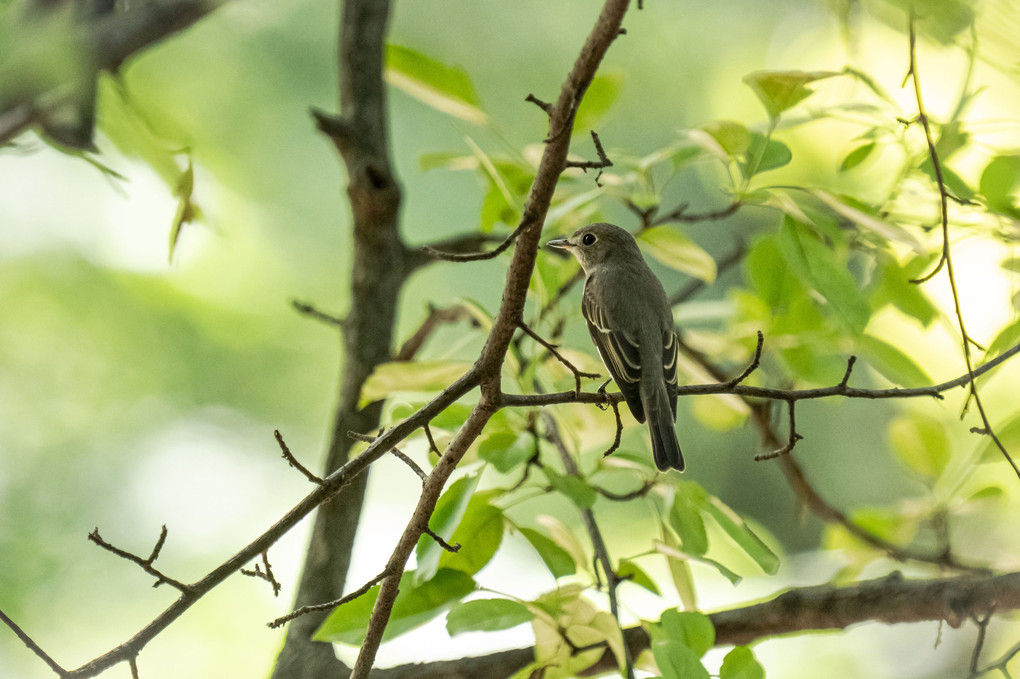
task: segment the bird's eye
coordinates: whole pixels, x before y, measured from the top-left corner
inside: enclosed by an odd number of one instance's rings
[[[591,233],[587,233],[582,237],[581,241],[583,245],[587,246],[591,246],[597,241],[597,237]]]

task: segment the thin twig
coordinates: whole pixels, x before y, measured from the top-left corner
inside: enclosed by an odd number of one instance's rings
[[[543,338],[522,321],[519,321],[519,327],[530,337],[540,344],[547,350],[569,370],[571,371],[575,379],[575,391],[580,394],[581,388],[581,378],[597,379],[601,376],[597,373],[593,373],[581,371],[577,368],[557,350],[557,346],[550,343]]]
[[[441,456],[442,454],[435,441],[432,434],[429,423],[427,422],[423,424],[423,429],[430,447],[430,451],[437,455],[437,456]]]
[[[725,384],[730,387],[735,387],[745,380],[752,373],[759,367],[763,349],[764,341],[763,331],[757,330],[756,348],[752,360],[746,368],[737,376]],[[843,385],[845,387],[845,380]]]
[[[300,616],[317,611],[331,610],[360,597],[367,593],[370,589],[389,575],[385,570],[357,589],[338,599],[328,602],[304,606],[295,610],[288,614],[275,619],[266,625],[271,629],[275,629]]]
[[[769,460],[788,455],[792,452],[797,442],[803,438],[796,430],[795,405],[796,401],[790,401],[787,403],[788,411],[788,421],[789,433],[787,443],[782,447],[769,453],[762,453],[755,456],[755,461],[760,461]]]
[[[621,443],[622,437],[623,426],[618,403],[617,401],[610,401],[610,404],[614,412],[616,428],[614,440],[610,447],[603,453],[603,457],[607,457],[616,451],[619,447]]]
[[[526,217],[515,230],[500,244],[492,250],[484,252],[470,253],[456,253],[443,251],[428,245],[420,247],[422,252],[435,259],[452,262],[472,262],[493,259],[512,246],[521,232],[528,228],[532,223]]]
[[[534,104],[540,108],[548,115],[552,114],[553,109],[553,105],[547,102],[540,100],[532,94],[529,93],[525,100],[527,102]]]
[[[323,312],[311,305],[297,300],[292,300],[292,306],[299,312],[312,318],[343,329],[346,324],[346,319]]]
[[[566,168],[577,168],[587,172],[588,169],[598,169],[599,173],[595,181],[600,187],[599,180],[602,175],[602,170],[613,165],[612,161],[607,156],[596,132],[590,131],[599,159],[598,161],[572,161],[568,160],[566,163]]]
[[[263,570],[257,562],[254,569],[240,569],[241,573],[246,576],[264,580],[270,584],[272,588],[274,596],[278,596],[283,586],[276,579],[269,561],[268,550],[261,554]]]
[[[62,677],[68,673],[50,656],[19,626],[0,609],[0,621],[7,625],[22,642],[36,655],[42,660],[57,674]]]
[[[987,630],[989,624],[993,613],[993,609],[987,612],[984,616],[979,617],[975,614],[972,614],[972,618],[977,626],[978,630],[977,636],[971,658],[970,665],[970,672],[972,676],[977,673],[981,652],[985,641]]]
[[[449,543],[436,533],[426,526],[422,532],[430,537],[443,549],[452,553],[456,553],[460,550],[462,546],[459,542],[452,545]]]
[[[181,592],[189,592],[193,586],[185,584],[166,575],[152,565],[157,558],[166,539],[167,529],[163,524],[160,536],[153,550],[148,558],[143,558],[129,552],[122,550],[107,542],[100,536],[98,527],[88,534],[88,539],[102,548],[124,559],[136,564],[145,572],[157,578],[152,587],[157,587],[165,582]]]
[[[281,449],[282,455],[291,467],[295,468],[311,482],[319,485],[323,485],[323,480],[305,467],[296,459],[285,442],[279,430],[274,430],[274,435]]]

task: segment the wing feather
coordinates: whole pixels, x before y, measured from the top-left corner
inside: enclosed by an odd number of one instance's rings
[[[639,391],[639,384],[641,376],[639,347],[635,341],[624,333],[608,329],[604,313],[592,301],[587,293],[582,299],[582,312],[586,320],[589,332],[604,363],[623,395],[634,417],[640,422],[644,422],[645,417]]]

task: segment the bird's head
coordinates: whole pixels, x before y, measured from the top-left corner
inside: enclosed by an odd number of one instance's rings
[[[607,261],[617,258],[641,256],[633,236],[624,229],[608,223],[595,223],[583,227],[567,238],[554,239],[547,242],[548,246],[564,249],[574,254],[586,273],[591,271]]]

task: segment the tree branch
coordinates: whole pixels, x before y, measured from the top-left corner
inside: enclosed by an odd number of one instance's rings
[[[549,120],[550,134],[524,209],[522,221],[514,232],[517,244],[507,274],[501,305],[482,351],[470,374],[477,376],[481,391],[480,400],[429,476],[413,516],[392,554],[387,566],[393,566],[395,572],[382,582],[364,642],[352,674],[352,679],[367,679],[398,591],[400,576],[410,554],[427,524],[442,489],[461,458],[494,412],[499,408],[502,396],[500,378],[502,364],[515,332],[523,318],[523,310],[540,240],[541,229],[559,177],[565,166],[570,138],[569,132],[578,106],[608,48],[620,33],[621,23],[630,0],[606,0],[597,22],[565,82]]]

